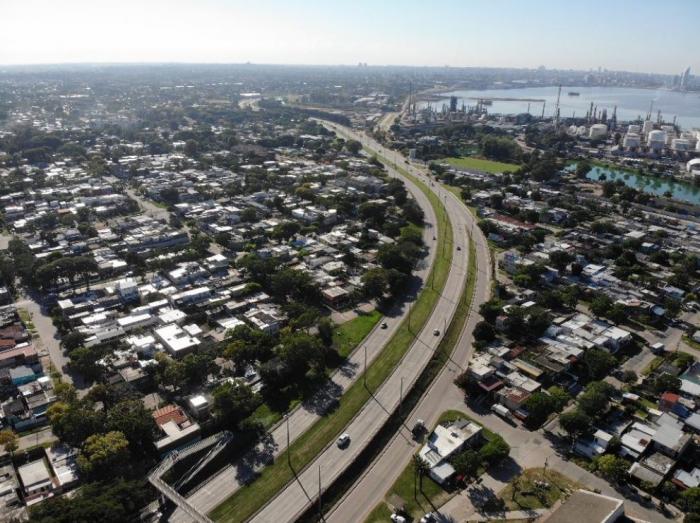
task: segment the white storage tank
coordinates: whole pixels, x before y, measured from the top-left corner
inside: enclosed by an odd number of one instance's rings
[[[608,128],[606,124],[594,124],[590,128],[589,135],[590,139],[603,138],[607,136]]]
[[[661,130],[653,130],[649,132],[647,142],[650,149],[657,151],[662,150],[665,144],[666,140],[666,133]]]
[[[634,148],[638,148],[641,144],[641,139],[640,135],[636,133],[632,133],[628,132],[625,136],[623,140],[623,147],[631,149]]]
[[[671,145],[673,150],[677,152],[685,152],[691,150],[690,143],[688,140],[680,138],[674,138]]]

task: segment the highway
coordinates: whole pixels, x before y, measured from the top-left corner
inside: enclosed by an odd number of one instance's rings
[[[403,383],[403,392],[409,390],[431,357],[441,338],[432,333],[436,329],[443,333],[446,325],[450,323],[466,281],[468,261],[468,232],[477,231],[473,217],[465,206],[450,192],[437,185],[433,185],[418,169],[406,166],[430,188],[444,203],[451,221],[454,235],[453,250],[453,261],[444,290],[425,326],[397,368],[378,390],[373,391],[373,400],[364,405],[360,412],[345,430],[353,439],[346,449],[339,449],[333,441],[305,470],[296,471],[296,478],[253,517],[252,521],[267,522],[276,521],[295,521],[316,499],[316,494],[319,490],[319,473],[321,480],[320,490],[325,489],[355,458],[382,426],[398,405]],[[367,149],[376,151],[390,161],[396,159],[395,153],[384,148],[373,140],[340,126],[329,124],[338,134],[360,141]],[[477,286],[481,295],[489,286],[489,273],[488,251],[484,242],[481,247],[477,237],[477,256],[481,269]],[[358,521],[354,517],[343,521]],[[380,490],[386,490],[384,485]]]
[[[357,379],[363,373],[366,346],[368,366],[379,355],[386,344],[396,332],[408,313],[408,304],[426,281],[436,255],[433,238],[436,234],[434,227],[437,219],[434,211],[426,195],[415,184],[406,181],[407,189],[423,210],[425,217],[423,239],[428,249],[428,253],[414,273],[417,278],[413,288],[408,294],[406,302],[399,304],[381,320],[387,323],[387,329],[381,329],[378,324],[342,366],[332,376],[329,384],[310,400],[306,402],[289,414],[290,442],[293,442],[316,422],[330,402],[340,397]],[[283,454],[287,447],[287,423],[280,422],[271,429],[269,437],[241,460],[236,463],[227,466],[188,496],[187,501],[202,513],[207,513],[227,499],[264,467],[266,462]],[[182,522],[191,520],[179,509],[171,516],[170,521]]]
[[[330,522],[364,521],[376,505],[383,499],[386,492],[410,461],[413,455],[420,447],[413,439],[409,429],[417,419],[424,419],[428,427],[435,425],[441,413],[451,408],[463,407],[463,394],[452,382],[466,367],[473,353],[472,336],[473,328],[481,318],[478,313],[478,306],[490,297],[491,268],[490,253],[486,239],[474,223],[474,218],[468,210],[454,194],[449,192],[447,197],[448,211],[453,222],[459,217],[463,227],[470,231],[476,247],[477,257],[477,278],[470,310],[459,340],[455,348],[451,359],[441,372],[410,415],[406,424],[393,438],[383,451],[360,478],[325,518]],[[412,174],[421,175],[423,171],[413,166],[406,165]]]

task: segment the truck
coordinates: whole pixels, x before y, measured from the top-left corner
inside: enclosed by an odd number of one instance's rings
[[[500,404],[493,404],[491,407],[491,411],[503,418],[509,421],[512,421],[513,417],[509,409],[504,406]]]

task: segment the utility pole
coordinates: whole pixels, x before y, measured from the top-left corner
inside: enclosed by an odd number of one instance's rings
[[[292,469],[290,450],[290,435],[289,420],[289,416],[287,413],[285,416],[286,422],[287,444],[287,454],[288,464],[291,470],[291,467]]]
[[[321,467],[319,464],[318,469],[318,503],[319,521],[324,521],[322,507],[322,495],[321,472]]]
[[[364,386],[367,387],[367,348],[365,344],[364,347],[364,367],[363,378]]]

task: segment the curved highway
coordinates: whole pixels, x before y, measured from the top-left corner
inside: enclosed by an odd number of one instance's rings
[[[404,391],[409,390],[428,362],[442,337],[433,335],[435,329],[442,334],[452,318],[466,282],[468,261],[468,233],[478,231],[473,217],[468,210],[452,193],[438,185],[433,185],[424,172],[412,166],[405,165],[412,175],[416,176],[438,196],[446,207],[453,227],[452,263],[444,290],[424,328],[391,376],[373,394],[373,399],[366,404],[345,430],[353,439],[346,449],[340,449],[333,442],[310,464],[303,471],[297,471],[296,479],[272,499],[251,520],[261,522],[281,522],[294,521],[316,500],[319,489],[319,474],[321,479],[321,490],[325,489],[349,465],[383,425],[399,403],[402,386]],[[489,271],[488,248],[480,232],[474,236],[477,241],[477,263],[480,268],[477,286],[479,296],[487,294],[489,285]],[[327,124],[340,135],[360,141],[366,149],[377,152],[391,162],[399,159],[395,152],[387,150],[370,138],[335,124]],[[412,183],[400,173],[390,169],[392,174]],[[366,498],[359,503],[372,510]],[[464,343],[460,342],[460,350],[471,351]],[[386,489],[385,484],[379,491],[381,496]],[[472,325],[476,315],[470,314]],[[352,517],[343,521],[358,521]],[[471,307],[479,306],[477,299]]]
[[[310,400],[301,405],[289,414],[290,443],[295,440],[306,431],[318,420],[328,403],[341,396],[358,378],[364,370],[364,347],[367,347],[367,362],[369,366],[396,332],[408,313],[408,302],[397,306],[381,320],[387,323],[387,329],[375,327],[348,359],[332,376],[330,382]],[[227,466],[188,496],[186,500],[200,512],[206,514],[222,503],[265,466],[264,462],[282,455],[287,447],[287,423],[280,422],[271,429],[268,439],[237,463]],[[413,274],[418,278],[413,290],[417,294],[429,275],[435,256],[434,225],[437,219],[433,208],[424,192],[408,180],[404,180],[407,189],[424,212],[425,224],[423,231],[423,239],[429,253]],[[177,509],[169,519],[174,522],[185,522],[191,519],[182,511]]]
[[[475,244],[477,259],[477,277],[470,309],[459,340],[449,361],[426,392],[401,428],[381,453],[340,501],[326,516],[326,521],[333,522],[364,521],[377,504],[383,500],[387,491],[405,468],[420,447],[406,427],[411,427],[416,419],[423,419],[429,427],[435,426],[446,405],[453,407],[456,396],[460,405],[463,394],[454,383],[454,379],[466,369],[473,352],[472,335],[474,327],[481,318],[478,313],[479,305],[490,298],[490,283],[493,275],[489,248],[486,239],[476,224],[476,220],[463,203],[453,193],[442,190],[443,194],[447,192],[446,204],[455,228],[458,221],[469,232]],[[406,165],[406,169],[414,175],[423,177],[424,170],[412,165]],[[381,153],[394,155],[393,150]]]

